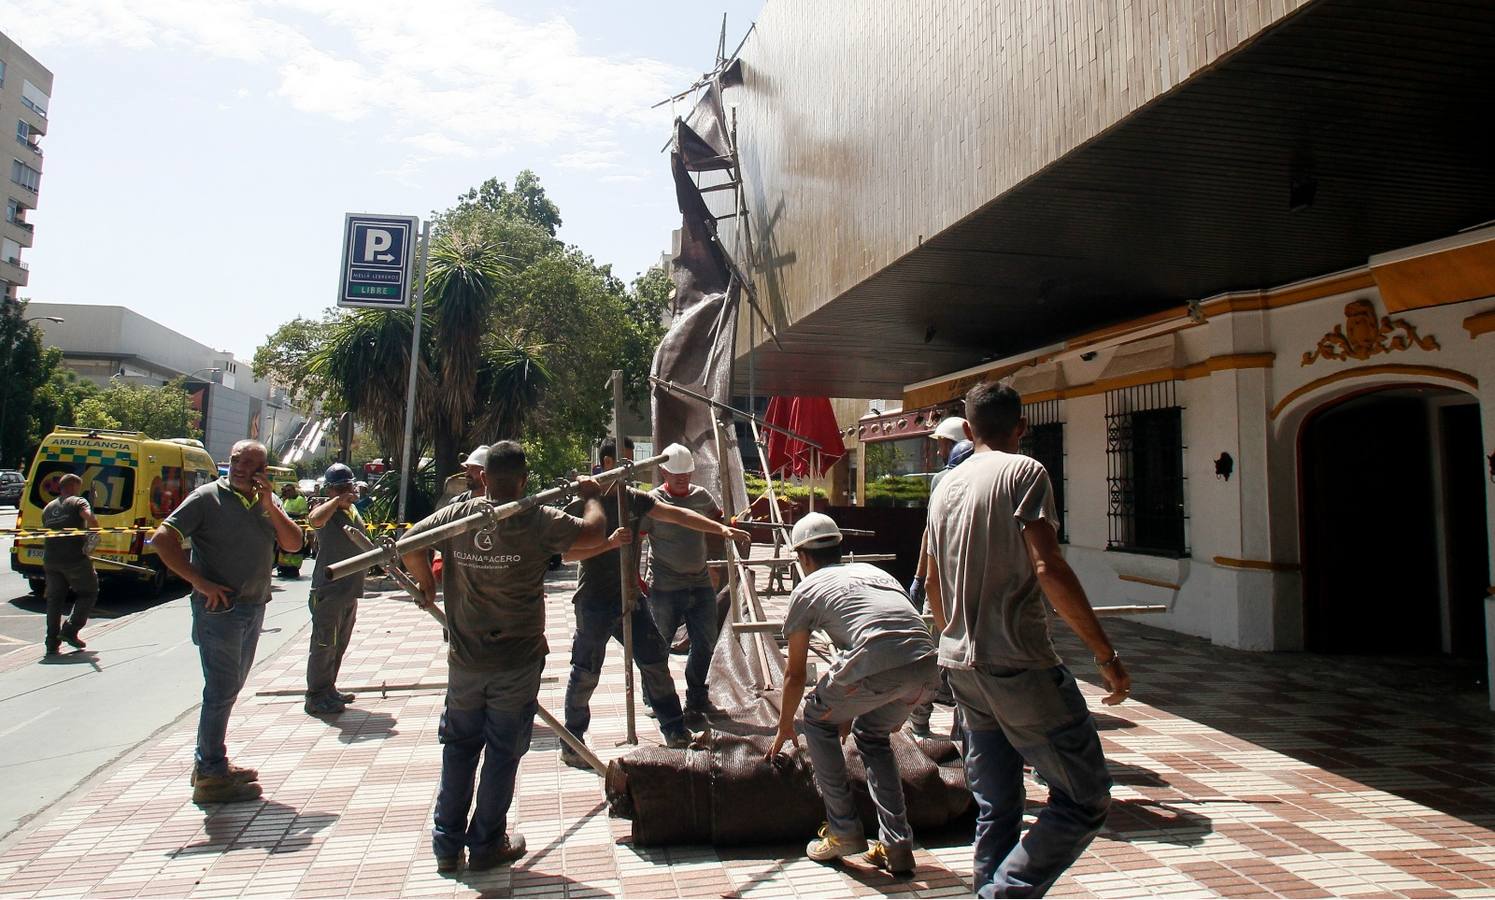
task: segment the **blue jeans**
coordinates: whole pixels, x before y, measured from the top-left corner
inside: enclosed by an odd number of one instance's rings
[[[438,737],[443,746],[442,768],[435,809],[431,844],[436,857],[457,856],[465,845],[473,855],[501,848],[506,838],[507,814],[512,804],[518,767],[530,744],[544,659],[518,669],[498,671],[476,671],[450,667],[446,705],[439,724]],[[475,777],[481,756],[482,772],[478,783],[476,810],[472,809]]]
[[[931,656],[917,662],[875,674],[849,685],[831,684],[823,677],[804,701],[802,730],[813,766],[814,778],[824,800],[829,831],[839,839],[854,842],[864,838],[862,822],[849,781],[839,728],[848,721],[863,760],[869,791],[877,813],[880,839],[887,843],[912,841],[901,780],[888,735],[902,726],[913,706],[932,696],[939,683],[937,660]]]
[[[710,586],[704,586],[672,590],[656,587],[652,587],[648,603],[653,617],[667,646],[673,641],[678,626],[683,619],[689,637],[690,647],[685,670],[686,686],[686,707],[691,708],[705,708],[708,699],[707,678],[718,634],[716,593]]]
[[[978,897],[1041,897],[1092,841],[1106,820],[1111,783],[1096,727],[1073,676],[1064,665],[1049,668],[1033,669],[980,666],[973,670],[948,670],[949,681],[965,722],[967,779],[978,809],[974,843],[973,876]],[[1049,801],[1025,836],[1020,837],[1024,805],[1023,764],[1025,759],[1048,783]]]
[[[264,603],[238,603],[225,612],[208,612],[201,597],[194,595],[191,601],[193,620],[192,638],[199,650],[204,682],[195,756],[198,774],[218,777],[227,773],[226,735],[231,711],[253,665],[265,612]]]
[[[565,701],[565,727],[579,738],[583,737],[591,721],[590,700],[600,679],[609,639],[623,641],[621,605],[615,600],[580,599],[575,602],[576,622]],[[669,736],[684,731],[683,716],[677,692],[668,667],[668,649],[645,604],[636,605],[631,620],[634,660],[641,673],[646,700],[655,712],[662,734]]]

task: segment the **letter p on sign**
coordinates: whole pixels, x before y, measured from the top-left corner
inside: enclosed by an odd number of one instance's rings
[[[364,244],[362,256],[362,262],[394,262],[395,256],[387,251],[394,245],[394,236],[390,231],[378,228],[367,228],[364,232]]]

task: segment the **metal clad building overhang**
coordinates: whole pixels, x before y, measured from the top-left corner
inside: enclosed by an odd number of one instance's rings
[[[757,392],[861,397],[894,396],[908,383],[1061,340],[1066,337],[1227,291],[1267,288],[1365,264],[1371,255],[1439,238],[1495,219],[1495,2],[1482,0],[1319,0],[1048,167],[780,333],[784,351],[760,344],[753,366]],[[739,360],[736,379],[745,385],[748,366]]]

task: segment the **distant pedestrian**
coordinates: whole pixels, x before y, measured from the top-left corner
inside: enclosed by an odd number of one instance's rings
[[[87,646],[78,633],[86,623],[98,597],[98,577],[88,553],[90,535],[47,537],[43,545],[43,562],[45,578],[46,620],[45,652],[48,657],[59,655],[62,640],[80,651]],[[44,507],[41,520],[43,528],[50,530],[98,528],[99,524],[87,500],[81,496],[82,480],[78,475],[69,473],[58,480],[58,496]],[[61,620],[70,591],[74,596],[72,612],[66,624]]]
[[[288,483],[281,488],[281,507],[288,517],[299,524],[305,522],[309,511],[309,501],[300,494],[297,485]],[[283,548],[277,549],[276,564],[278,572],[283,578],[299,578],[300,570],[305,558],[308,541],[304,541],[303,546],[294,551],[288,551]]]
[[[449,634],[447,696],[437,736],[444,746],[432,835],[438,873],[451,873],[460,868],[465,846],[470,870],[489,869],[521,858],[527,846],[523,835],[506,829],[520,761],[529,748],[546,654],[544,579],[551,554],[601,544],[606,520],[597,499],[600,489],[593,479],[582,478],[578,492],[583,501],[580,518],[541,505],[504,520],[493,529],[467,532],[442,541],[439,546],[445,561],[443,600]],[[524,495],[528,472],[525,452],[518,442],[501,441],[491,447],[485,466],[486,496],[447,506],[412,526],[407,538]],[[427,551],[421,549],[402,558],[431,605],[436,600],[436,586]],[[481,756],[482,772],[474,811],[472,791]]]
[[[192,491],[155,532],[152,541],[163,564],[192,586],[193,639],[199,649],[204,681],[192,780],[194,803],[248,801],[261,796],[257,770],[230,765],[225,744],[231,710],[252,668],[271,587],[271,572],[265,561],[280,547],[298,551],[303,542],[303,530],[282,511],[266,471],[267,454],[263,443],[242,440],[232,447],[228,475]],[[191,540],[190,560],[181,542]]]
[[[967,779],[978,807],[974,844],[974,885],[980,897],[1041,897],[1092,841],[1106,820],[1111,782],[1095,724],[1073,675],[1052,648],[1045,598],[1091,650],[1111,693],[1102,702],[1117,705],[1129,694],[1131,680],[1056,540],[1058,523],[1049,475],[1040,463],[1016,451],[1026,426],[1019,394],[1011,388],[983,382],[966,395],[966,417],[974,451],[971,458],[944,478],[931,499],[928,529],[928,601],[940,633],[939,662],[945,668],[965,726]],[[1020,841],[1024,812],[1023,760],[1027,760],[1048,783],[1049,801]]]
[[[315,530],[318,548],[308,600],[312,622],[307,672],[307,688],[304,709],[309,715],[334,715],[342,712],[355,696],[338,690],[336,682],[356,621],[358,601],[363,596],[365,571],[361,570],[334,581],[328,576],[327,567],[362,552],[343,529],[350,527],[362,532],[365,526],[355,504],[357,496],[352,469],[342,464],[332,464],[324,474],[324,489],[329,497],[309,513],[308,525]]]
[[[935,643],[919,613],[910,606],[903,588],[887,572],[866,563],[841,563],[842,535],[836,523],[824,513],[811,513],[794,524],[790,545],[806,575],[790,596],[783,627],[788,649],[778,730],[768,755],[771,761],[785,743],[797,742],[793,721],[805,688],[809,640],[812,632],[823,630],[840,653],[803,702],[803,727],[817,785],[825,803],[827,823],[819,838],[806,847],[810,858],[824,863],[865,851],[869,862],[901,875],[914,871],[912,831],[907,818],[901,779],[890,743],[890,734],[900,728],[913,706],[932,696],[939,682]],[[879,825],[879,839],[869,850],[857,802],[848,781],[841,729],[849,728],[860,751]]]
[[[690,449],[674,443],[663,451],[669,458],[660,465],[663,483],[649,493],[656,502],[655,510],[640,521],[640,531],[648,533],[651,549],[651,580],[647,605],[666,644],[673,642],[676,630],[683,621],[691,644],[685,671],[687,688],[684,712],[687,724],[704,726],[711,712],[706,681],[718,635],[715,577],[708,566],[708,547],[722,547],[722,541],[695,528],[665,522],[656,512],[665,507],[689,509],[712,521],[720,521],[723,515],[717,502],[707,489],[691,483],[694,464]]]
[[[916,737],[933,738],[930,726],[935,701],[947,706],[954,702],[946,679],[942,678],[941,689],[934,698],[915,707],[909,718],[909,731]],[[971,441],[963,439],[951,445],[944,467],[934,475],[931,481],[931,497],[943,478],[969,458],[973,450]],[[910,599],[921,613],[925,604],[924,582],[927,570],[928,558],[923,549],[928,529],[922,538],[916,577],[909,591]],[[942,429],[953,420],[964,434],[965,420],[958,418],[948,418],[940,424]]]

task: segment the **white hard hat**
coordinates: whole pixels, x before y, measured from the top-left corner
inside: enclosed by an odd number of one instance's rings
[[[842,536],[840,529],[831,517],[822,513],[810,513],[795,523],[791,533],[791,549],[797,551],[803,549],[816,549],[841,544]]]
[[[663,453],[667,458],[660,464],[660,468],[668,474],[679,475],[693,472],[695,467],[692,452],[682,444],[674,443],[664,448]]]
[[[942,420],[933,432],[928,436],[932,439],[946,439],[954,442],[958,442],[966,439],[964,428],[966,420],[955,415]]]
[[[478,445],[468,456],[462,465],[469,466],[486,467],[489,445]]]

